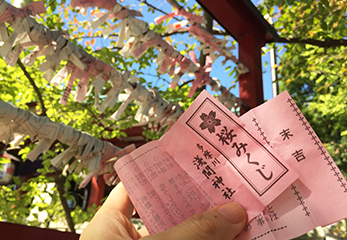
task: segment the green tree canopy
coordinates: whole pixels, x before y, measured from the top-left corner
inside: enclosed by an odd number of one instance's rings
[[[264,15],[272,16],[274,25],[280,36],[278,42],[283,44],[277,44],[280,61],[278,65],[280,91],[287,90],[292,96],[322,141],[330,151],[334,159],[345,173],[347,172],[346,163],[346,134],[347,126],[346,115],[347,91],[346,64],[347,54],[346,50],[347,42],[346,38],[347,30],[346,26],[347,22],[346,14],[347,2],[334,0],[306,1],[294,1],[286,0],[280,1],[266,0],[258,7]],[[269,44],[270,48],[274,44]]]

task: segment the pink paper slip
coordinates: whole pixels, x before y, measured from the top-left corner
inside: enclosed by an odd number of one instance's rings
[[[168,153],[159,145],[159,141],[153,141],[127,155],[116,163],[117,172],[125,187],[137,211],[150,233],[160,232],[176,225],[192,215],[202,212],[217,205],[202,189],[200,189],[190,177]]]
[[[247,129],[251,129],[259,135],[275,151],[300,174],[299,179],[295,182],[260,214],[247,226],[246,231],[241,234],[238,239],[289,239],[301,235],[318,226],[324,226],[340,220],[347,217],[347,185],[344,177],[313,130],[288,93],[284,92],[275,98],[243,115],[241,118],[247,125]]]
[[[244,127],[247,126],[242,122],[205,90],[194,102],[169,131],[159,140],[145,145],[116,162],[115,168],[128,192],[135,207],[150,233],[163,231],[181,222],[185,219],[197,213],[203,212],[212,207],[232,201],[237,202],[245,208],[250,219],[257,217],[265,208],[294,182],[299,176],[291,166],[267,146],[266,142]]]

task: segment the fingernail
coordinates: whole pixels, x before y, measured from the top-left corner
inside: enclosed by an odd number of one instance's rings
[[[227,218],[229,222],[233,224],[237,224],[245,220],[247,216],[245,211],[239,204],[231,202],[224,205],[219,208],[218,211]]]

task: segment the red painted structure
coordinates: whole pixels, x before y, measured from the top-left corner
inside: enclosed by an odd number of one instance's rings
[[[232,36],[237,40],[239,49],[239,60],[250,70],[249,73],[241,75],[239,78],[239,97],[249,108],[253,108],[264,102],[262,76],[261,49],[267,42],[273,41],[278,38],[278,35],[274,29],[263,17],[250,0],[219,0],[215,1],[207,0],[197,0],[202,7],[213,16],[214,19]]]
[[[0,222],[0,239],[7,240],[48,240],[46,239],[53,240],[79,240],[79,234],[74,234],[76,233],[57,231],[59,230],[41,228],[22,225],[12,223]]]

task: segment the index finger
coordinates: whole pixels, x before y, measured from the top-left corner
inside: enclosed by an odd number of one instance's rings
[[[106,214],[108,215],[112,212],[116,210],[120,211],[126,218],[130,219],[133,213],[134,209],[134,207],[130,200],[130,199],[121,181],[111,192],[107,198],[105,202],[98,212],[98,213],[102,214]]]

